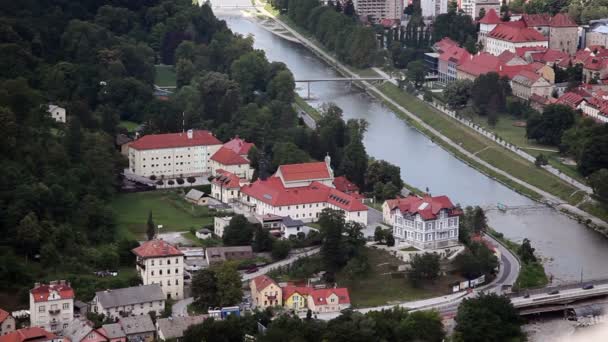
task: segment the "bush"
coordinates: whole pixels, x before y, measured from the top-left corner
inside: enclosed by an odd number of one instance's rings
[[[183,178],[177,178],[176,180],[177,184],[182,185],[185,183],[185,182]]]
[[[171,186],[175,184],[176,183],[172,180],[169,180],[168,183],[168,185],[172,185]]]
[[[274,260],[280,260],[284,259],[288,256],[291,249],[291,243],[287,240],[274,240],[272,247],[271,255]]]

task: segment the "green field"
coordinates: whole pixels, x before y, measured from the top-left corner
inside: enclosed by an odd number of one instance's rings
[[[155,84],[159,86],[164,87],[176,86],[176,74],[173,66],[169,65],[155,65]]]
[[[148,213],[152,211],[154,223],[157,225],[164,225],[161,232],[182,231],[188,232],[190,228],[198,229],[205,225],[212,224],[213,220],[208,211],[208,208],[194,205],[186,202],[178,192],[180,190],[167,190],[124,194],[118,194],[111,203],[111,205],[116,215],[119,235],[123,237],[140,238],[144,236],[147,226]]]
[[[118,126],[124,128],[128,131],[131,132],[133,132],[141,125],[135,122],[125,120],[121,120]]]

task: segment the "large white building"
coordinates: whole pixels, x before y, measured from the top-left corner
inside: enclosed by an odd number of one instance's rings
[[[158,284],[160,285],[167,299],[182,299],[184,295],[183,287],[184,265],[184,254],[178,249],[172,245],[162,240],[156,240],[147,241],[131,251],[136,255],[136,268],[143,282],[143,285]]]
[[[421,9],[423,17],[435,17],[441,14],[447,13],[448,5],[448,0],[420,0]]]
[[[40,327],[48,331],[56,333],[67,327],[74,317],[74,300],[75,294],[69,283],[63,280],[52,281],[48,284],[44,284],[36,283],[33,289],[30,290],[30,323],[31,327]]]
[[[354,0],[353,2],[357,13],[360,18],[371,18],[373,22],[378,22],[384,19],[396,20],[400,20],[402,16],[404,8],[403,0]]]
[[[211,157],[222,147],[222,143],[208,131],[202,130],[189,130],[184,133],[152,134],[141,137],[129,145],[129,169],[133,174],[144,177],[155,176],[159,179],[163,177],[170,178],[194,176],[200,176],[212,173]]]
[[[128,316],[141,315],[146,315],[153,311],[158,315],[162,314],[165,308],[165,296],[159,284],[145,285],[125,288],[99,291],[97,292],[91,304],[92,311],[99,314],[104,314],[106,318],[117,319]]]
[[[240,178],[250,180],[253,175],[253,169],[248,158],[248,153],[254,145],[253,143],[249,143],[237,136],[223,145],[210,159],[212,174],[214,176],[218,175],[218,170],[222,170],[230,172],[234,174]]]
[[[459,217],[462,213],[460,209],[452,204],[448,197],[444,196],[439,196],[435,197],[427,196],[421,198],[416,196],[410,196],[406,198],[385,201],[384,206],[389,210],[384,210],[384,219],[389,221],[385,223],[393,225],[393,236],[398,240],[409,244],[422,250],[442,248],[453,246],[458,244]]]
[[[549,43],[549,39],[534,29],[526,27],[524,23],[520,21],[518,22],[513,22],[496,25],[485,38],[486,44],[484,48],[485,51],[495,56],[498,56],[505,51],[509,51],[515,53],[517,48],[530,47],[541,47],[548,48]]]

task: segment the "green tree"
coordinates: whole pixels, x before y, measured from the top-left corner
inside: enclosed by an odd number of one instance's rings
[[[527,122],[526,130],[526,134],[529,139],[534,139],[540,143],[557,146],[560,144],[563,133],[574,125],[576,113],[569,107],[564,105],[554,104],[545,107],[542,115],[536,115],[529,118]]]
[[[196,72],[195,68],[193,64],[190,60],[184,59],[178,59],[176,66],[176,81],[177,87],[182,87],[182,86],[190,84]]]
[[[493,273],[499,265],[498,258],[484,245],[480,243],[474,242],[469,244],[468,250],[458,255],[454,261],[457,268],[464,276],[470,279],[473,279],[485,274],[486,275]]]
[[[424,65],[422,61],[416,60],[408,63],[407,70],[407,75],[408,79],[413,83],[416,88],[421,88],[424,83],[426,73]]]
[[[321,247],[321,251],[327,272],[334,273],[342,267],[346,261],[344,248],[342,244],[342,234],[345,224],[344,214],[342,212],[327,208],[321,212],[318,221],[323,238],[323,242]]]
[[[252,248],[254,252],[264,252],[271,251],[273,247],[273,241],[268,230],[263,228],[262,225],[257,224],[254,229]]]
[[[377,226],[375,229],[374,234],[374,241],[381,243],[385,240],[385,236],[384,231],[381,226]]]
[[[400,341],[432,341],[439,342],[444,341],[446,336],[441,317],[438,311],[432,310],[418,311],[410,313],[405,320],[401,321],[396,330]]]
[[[484,211],[481,207],[477,206],[474,209],[472,218],[470,224],[471,222],[471,227],[472,231],[476,234],[480,234],[486,231],[488,227],[487,220],[487,218]]]
[[[361,130],[357,128],[355,132],[350,133],[349,143],[345,147],[343,153],[344,157],[342,158],[339,170],[343,174],[354,183],[361,188],[364,186],[365,179],[365,175],[368,165],[368,157],[362,141],[363,137]]]
[[[233,80],[237,81],[241,89],[241,93],[246,100],[252,100],[254,91],[265,91],[266,79],[268,72],[269,64],[265,57],[264,52],[260,50],[256,50],[243,55],[233,62],[230,69],[231,75]]]
[[[33,254],[39,249],[42,238],[43,232],[37,217],[35,213],[30,212],[20,221],[18,226],[17,226],[15,238],[21,246],[24,253],[27,255]]]
[[[608,202],[608,169],[604,168],[594,172],[589,178],[589,183],[592,188],[595,195],[604,202]]]
[[[241,215],[234,215],[231,219],[228,225],[224,230],[224,233],[222,237],[225,246],[241,246],[250,245],[253,237],[253,229],[251,225],[245,216]]]
[[[149,213],[147,223],[147,228],[146,233],[148,240],[152,240],[155,238],[156,234],[156,227],[153,220],[152,211],[149,211]]]
[[[608,125],[604,125],[596,128],[586,142],[581,152],[578,168],[581,173],[586,176],[590,175],[598,170],[608,168]]]
[[[398,193],[403,187],[403,182],[401,178],[401,168],[383,160],[373,160],[368,167],[365,183],[365,187],[366,191],[374,191],[377,183],[386,184],[391,183],[396,188]],[[385,197],[389,199],[394,197]]]
[[[524,263],[529,263],[538,261],[534,253],[535,249],[531,246],[531,243],[529,239],[525,238],[524,239],[517,252],[520,258]]]
[[[458,80],[449,83],[446,87],[444,91],[444,96],[446,99],[447,105],[452,109],[459,109],[465,107],[471,95],[471,89],[473,85],[473,82],[469,80]]]
[[[512,341],[521,340],[524,336],[521,327],[522,321],[517,311],[513,306],[508,298],[504,296],[500,296],[493,293],[487,294],[482,293],[476,298],[468,299],[464,299],[460,305],[455,319],[456,323],[454,335],[454,341],[461,341],[479,342],[492,341]]]
[[[289,240],[274,240],[272,243],[271,255],[272,255],[273,260],[280,260],[284,259],[288,256],[291,249],[291,244]]]
[[[214,272],[217,280],[217,289],[218,305],[223,307],[235,305],[241,302],[243,296],[242,287],[242,280],[240,275],[237,270],[236,264],[232,262],[225,262],[211,268]]]
[[[411,258],[410,265],[410,271],[408,276],[415,284],[419,284],[422,281],[433,281],[439,277],[440,265],[440,258],[438,254],[434,253],[425,253],[423,254],[416,254]]]
[[[210,269],[202,269],[195,272],[192,281],[191,287],[192,295],[194,298],[193,304],[205,311],[210,307],[215,307],[219,305],[218,298],[218,281],[215,272]]]
[[[546,156],[544,154],[540,153],[536,158],[535,160],[535,164],[537,167],[541,167],[548,164],[548,160]]]

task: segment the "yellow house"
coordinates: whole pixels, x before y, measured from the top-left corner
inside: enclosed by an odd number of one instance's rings
[[[287,286],[282,289],[283,293],[283,304],[285,308],[290,309],[295,311],[308,310],[307,299],[309,294],[312,289],[309,287],[305,287]]]
[[[254,278],[250,281],[251,294],[254,307],[262,309],[275,306],[282,306],[283,302],[283,297],[282,290],[274,280],[265,275],[261,275]]]

